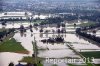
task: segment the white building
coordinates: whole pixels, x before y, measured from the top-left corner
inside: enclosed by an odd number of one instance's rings
[[[5,12],[0,14],[0,19],[22,19],[20,18],[25,19],[26,19],[32,16],[32,13],[28,12]]]

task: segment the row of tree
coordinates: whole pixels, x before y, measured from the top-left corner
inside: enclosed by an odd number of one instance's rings
[[[92,29],[100,27],[100,23],[97,23],[94,25],[82,27],[81,28],[80,27],[81,31]]]
[[[55,37],[57,38],[53,38],[45,39],[41,40],[41,42],[46,43],[60,43],[64,42],[64,38],[60,37]]]
[[[100,43],[100,37],[94,36],[96,35],[86,34],[88,33],[83,31],[86,30],[87,30],[95,28],[100,27],[100,24],[98,24],[94,26],[90,26],[90,28],[88,27],[84,27],[84,29],[82,28],[77,28],[76,31],[77,34],[87,38],[89,39],[97,42]],[[100,45],[99,44],[99,46],[100,46]]]
[[[87,38],[97,42],[100,43],[100,37],[96,37],[95,35],[88,34],[84,32],[78,31],[76,31],[78,35],[80,35]],[[99,46],[100,46],[100,45],[99,44]]]
[[[15,29],[10,29],[2,31],[0,33],[0,41],[4,41],[1,39],[5,36],[6,36],[15,31]]]
[[[66,29],[62,28],[60,31],[60,29],[54,30],[52,30],[52,33],[66,33]],[[44,32],[43,27],[41,30],[40,28],[40,33],[44,33],[42,32],[48,33],[51,31],[49,30],[45,30]]]
[[[37,66],[37,64],[33,63],[35,64],[29,63],[28,63],[24,65],[20,63],[16,65],[13,65],[15,64],[11,62],[11,64],[10,62],[8,66]]]

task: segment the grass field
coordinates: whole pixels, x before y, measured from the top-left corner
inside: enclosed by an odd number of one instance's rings
[[[24,62],[33,64],[36,63],[35,58],[31,57],[25,57],[20,61],[18,62]],[[44,65],[38,62],[43,60],[41,58],[37,58],[37,66],[42,66]]]
[[[54,66],[58,66],[55,64],[51,65]]]
[[[80,65],[68,64],[68,66],[88,66],[86,65]]]
[[[33,64],[36,63],[37,65],[38,66],[42,66],[44,65],[40,63],[38,63],[44,59],[37,57],[37,54],[36,55],[36,57],[32,57],[28,56],[23,57],[19,62],[24,62]],[[33,54],[37,53],[38,52],[37,48],[36,43],[32,42],[33,46],[33,50],[35,53]]]
[[[12,52],[19,53],[28,54],[29,52],[22,46],[20,42],[17,42],[14,38],[10,38],[12,39],[9,39],[1,43],[0,44],[0,52]]]
[[[82,27],[95,25],[97,23],[93,22],[86,22],[88,23],[83,22],[80,24],[76,24],[77,27],[81,26]],[[67,26],[71,27],[69,26],[74,26],[74,24],[72,24]]]
[[[100,51],[95,51],[93,52],[80,52],[84,57],[88,57],[92,58],[92,57],[96,58],[100,58]]]
[[[35,24],[46,23],[46,21],[44,20],[34,20],[36,21],[31,21],[31,24]],[[30,21],[16,21],[13,23],[30,23]]]
[[[82,27],[87,26],[91,26],[97,24],[94,22],[88,22],[86,23],[82,23],[78,26],[84,26]]]

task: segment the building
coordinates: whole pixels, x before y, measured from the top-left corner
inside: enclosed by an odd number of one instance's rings
[[[0,19],[26,19],[31,17],[32,15],[32,13],[28,12],[4,12],[0,14]]]

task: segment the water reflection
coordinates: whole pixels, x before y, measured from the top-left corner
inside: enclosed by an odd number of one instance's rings
[[[41,47],[41,49],[45,49],[45,51],[44,52],[40,50],[39,51],[39,55],[37,56],[41,57],[46,58],[44,57],[57,58],[63,58],[61,57],[65,58],[64,57],[70,57],[70,55],[68,56],[67,55],[66,53],[70,54],[68,52],[72,52],[70,51],[72,50],[68,49],[63,48],[68,46],[66,46],[66,43],[61,45],[62,44],[56,43],[52,44],[48,43],[50,44],[46,43],[48,44],[43,44],[42,42],[38,42],[38,47]],[[73,47],[74,48],[79,51],[82,50],[82,51],[85,50],[89,51],[92,50],[97,50],[95,49],[100,50],[100,48],[98,46],[94,45],[92,45],[94,44],[87,41],[89,40],[85,40],[81,37],[76,34],[64,34],[66,35],[62,34],[59,34],[59,36],[62,36],[65,40],[66,42],[70,43]],[[49,37],[53,37],[58,36],[58,34],[48,34]],[[61,56],[58,51],[61,51],[62,52]],[[46,50],[47,47],[49,50]],[[74,57],[74,56],[75,55],[71,56]],[[72,54],[74,53],[73,51]],[[71,50],[69,51],[67,50]],[[66,55],[64,55],[65,53]],[[65,36],[67,37],[64,37]],[[45,37],[44,38],[45,40]],[[58,47],[60,48],[57,48]]]
[[[85,39],[83,40],[90,42],[88,43],[92,44],[99,46],[97,45],[98,43],[94,41],[93,41],[81,36],[77,35],[75,35],[81,39]]]
[[[31,37],[33,37],[33,34],[31,32]]]
[[[40,33],[40,37],[43,38],[43,33]]]
[[[48,34],[44,35],[47,37],[45,38],[48,38]]]
[[[20,36],[23,37],[24,35],[25,34],[20,32]]]
[[[85,50],[84,51],[88,50],[87,51],[95,50],[93,49],[100,50],[100,48],[97,46],[92,44],[96,44],[92,42],[85,38],[81,37],[76,34],[71,34],[67,33],[63,34],[65,33],[60,34],[56,34],[55,32],[50,31],[50,35],[49,33],[43,34],[45,33],[39,33],[39,29],[41,28],[37,27],[35,31],[35,29],[34,27],[33,29],[34,31],[32,32],[29,31],[31,30],[28,30],[24,33],[19,33],[21,32],[15,33],[14,38],[19,42],[21,42],[22,46],[29,51],[31,51],[29,52],[31,53],[26,56],[31,56],[33,53],[34,52],[33,49],[32,41],[34,41],[34,36],[36,37],[37,45],[39,49],[38,54],[39,52],[38,56],[44,58],[48,57],[53,58],[66,58],[71,57],[69,58],[73,57],[78,58],[80,57],[74,53],[66,44],[67,43],[45,43],[45,44],[40,41],[40,40],[44,39],[48,39],[50,37],[54,38],[58,36],[60,36],[64,38],[66,42],[72,45],[73,47],[74,48],[79,51],[81,50],[81,51]],[[0,66],[8,66],[6,65],[12,61],[15,63],[18,63],[19,60],[22,59],[22,58],[24,55],[12,53],[0,53],[0,60],[1,58],[0,62]],[[76,30],[75,29],[71,29],[67,28],[67,32],[72,31]],[[51,30],[53,29],[56,30],[56,28],[54,27],[50,28],[47,29]],[[17,24],[17,27],[15,24],[14,27],[16,26],[17,28],[21,26]],[[46,30],[45,28],[44,30]],[[6,59],[8,60],[5,60]]]
[[[24,34],[24,37],[28,36],[26,35],[28,34]]]

